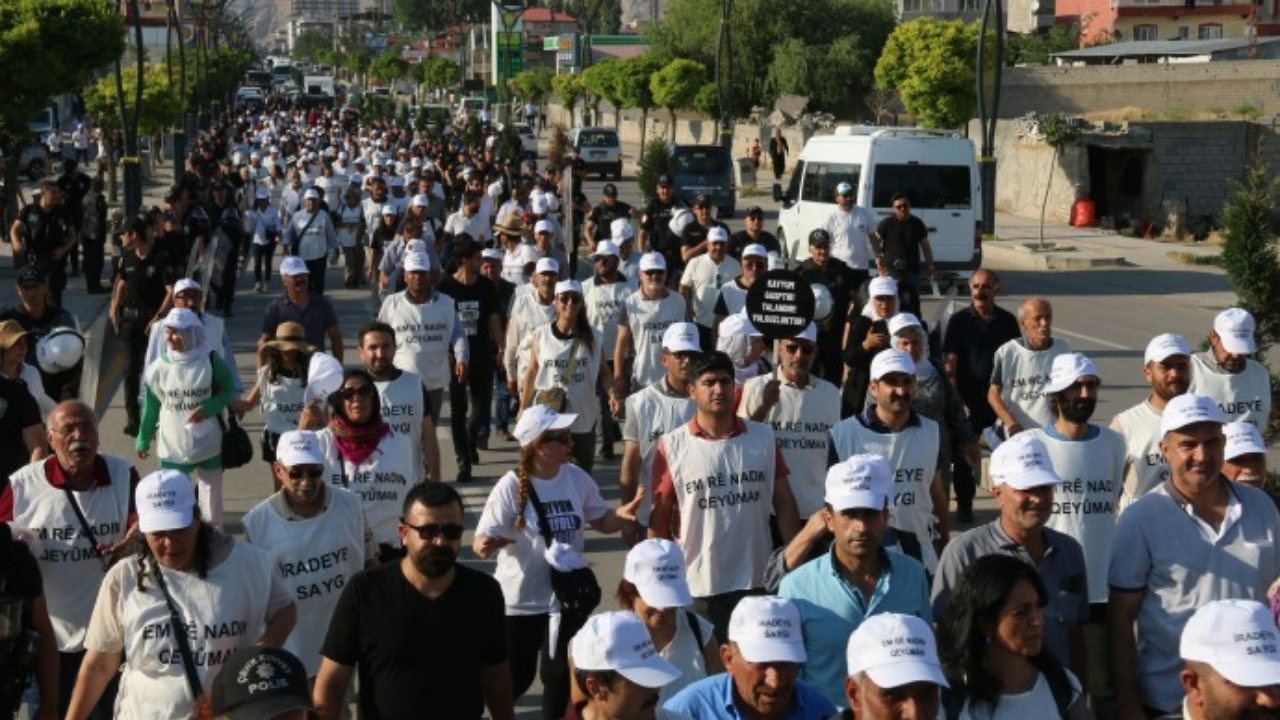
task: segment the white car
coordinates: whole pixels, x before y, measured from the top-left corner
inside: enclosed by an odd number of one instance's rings
[[[537,140],[533,128],[526,123],[520,122],[513,124],[521,144],[521,154],[523,158],[530,159],[536,159],[538,155]]]

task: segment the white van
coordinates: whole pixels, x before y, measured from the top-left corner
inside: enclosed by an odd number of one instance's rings
[[[891,214],[891,197],[904,192],[911,201],[911,213],[921,219],[928,229],[936,269],[941,275],[965,279],[981,265],[981,190],[973,142],[954,133],[918,128],[891,128],[864,126],[841,126],[831,135],[811,137],[798,157],[791,181],[785,192],[774,186],[775,199],[781,202],[777,235],[784,254],[793,266],[809,257],[807,235],[822,225],[835,209],[835,186],[847,180],[856,189],[856,204],[869,210],[878,222]]]

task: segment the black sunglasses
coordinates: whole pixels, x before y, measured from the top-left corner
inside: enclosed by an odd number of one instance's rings
[[[569,432],[566,431],[562,432],[554,432],[544,433],[540,439],[539,444],[559,443],[564,444],[572,444],[572,438]]]
[[[784,345],[784,349],[791,354],[798,354],[809,355],[814,353],[815,347],[811,345],[803,345],[795,343],[789,343]]]
[[[288,477],[292,480],[299,480],[306,478],[314,480],[320,478],[323,474],[323,468],[303,468],[295,467],[288,470]]]
[[[419,526],[415,526],[408,523],[402,518],[401,523],[407,528],[417,533],[422,540],[431,541],[441,537],[448,541],[458,541],[464,533],[464,526],[456,523],[440,524],[426,524]]]
[[[335,394],[340,400],[347,401],[351,400],[357,397],[371,397],[374,391],[371,385],[366,384],[355,388],[349,387],[345,387],[335,392]]]

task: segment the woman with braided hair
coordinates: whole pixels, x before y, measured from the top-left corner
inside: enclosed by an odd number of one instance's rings
[[[517,467],[500,478],[487,500],[477,527],[473,549],[483,559],[498,555],[495,576],[502,587],[506,606],[508,647],[514,694],[518,699],[531,686],[536,668],[541,667],[543,717],[562,718],[569,702],[568,642],[586,619],[585,614],[563,614],[552,590],[552,567],[564,573],[587,567],[583,553],[586,527],[605,534],[617,533],[635,521],[635,513],[645,493],[615,510],[606,504],[593,478],[571,462],[571,428],[577,416],[558,413],[543,405],[533,405],[523,412],[513,432],[522,449]]]

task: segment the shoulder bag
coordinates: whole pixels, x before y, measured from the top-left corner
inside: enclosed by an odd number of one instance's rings
[[[157,585],[163,595],[169,611],[169,624],[181,657],[187,684],[197,707],[207,702],[201,681],[195,665],[194,657],[187,632],[187,627],[169,590],[159,563],[153,557],[152,562],[153,574]]]
[[[233,469],[241,467],[253,460],[253,444],[248,434],[239,423],[234,414],[226,411],[217,415],[217,420],[222,433],[220,460],[224,469]],[[216,356],[216,352],[211,351],[209,357],[211,365],[211,373],[214,373],[213,364],[220,361]],[[213,395],[218,395],[220,391],[215,374],[211,390]]]
[[[602,597],[602,592],[594,573],[588,566],[567,572],[550,567],[553,594],[561,603],[563,614],[567,617],[578,618],[584,621],[599,604]],[[545,510],[531,482],[529,482],[529,497],[537,516],[540,533],[549,548],[554,541]]]

